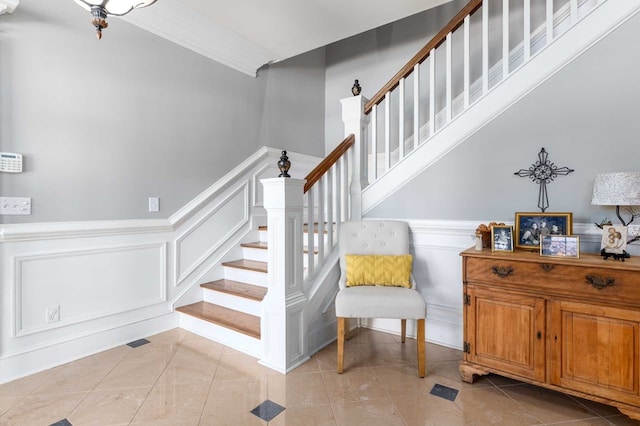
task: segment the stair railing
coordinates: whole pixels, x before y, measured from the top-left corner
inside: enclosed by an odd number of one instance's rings
[[[307,231],[305,244],[307,249],[307,278],[312,277],[316,269],[323,264],[325,258],[331,251],[337,242],[335,238],[337,234],[341,223],[350,217],[349,188],[350,179],[349,175],[350,165],[349,156],[355,141],[355,136],[350,134],[322,161],[307,175],[304,187],[305,198]]]
[[[515,6],[508,0],[472,0],[413,57],[365,104],[364,113],[370,116],[369,137],[364,146],[363,182],[373,183],[408,155],[431,138],[476,101],[487,94],[498,84],[569,28],[606,0],[523,0]]]

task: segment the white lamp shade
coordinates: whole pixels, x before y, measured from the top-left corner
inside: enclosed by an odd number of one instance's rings
[[[101,6],[110,15],[120,16],[125,14],[136,8],[140,8],[148,6],[154,3],[157,0],[75,0],[75,2],[90,12],[91,6]]]
[[[640,205],[640,172],[618,172],[612,173],[598,174],[595,179],[593,190],[592,205],[630,206],[635,206]]]

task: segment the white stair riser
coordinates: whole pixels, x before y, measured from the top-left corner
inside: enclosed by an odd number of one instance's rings
[[[262,242],[267,242],[268,234],[267,230],[264,230],[260,229],[259,232],[259,241]]]
[[[210,303],[256,316],[261,316],[261,309],[260,302],[242,297],[237,296],[230,294],[207,289],[203,289],[204,301]]]
[[[180,313],[179,323],[181,328],[202,336],[257,358],[261,358],[262,350],[261,341],[246,335],[183,313]]]
[[[246,283],[258,286],[267,287],[268,284],[267,281],[268,278],[266,273],[253,271],[237,268],[225,266],[224,269],[224,277],[227,279]]]
[[[250,260],[266,262],[268,259],[268,251],[265,249],[254,248],[246,247],[242,247],[243,255],[243,259]]]

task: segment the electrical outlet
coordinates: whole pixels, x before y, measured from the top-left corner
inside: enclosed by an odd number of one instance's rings
[[[54,306],[50,306],[46,308],[46,323],[48,324],[58,322],[60,321],[60,305],[56,305]]]

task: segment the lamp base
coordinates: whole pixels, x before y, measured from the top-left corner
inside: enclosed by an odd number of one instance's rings
[[[623,262],[624,262],[624,259],[629,258],[630,258],[630,255],[624,250],[620,253],[610,253],[605,251],[605,249],[602,249],[600,253],[602,257],[606,260],[610,257],[613,257],[614,260],[619,260]]]

